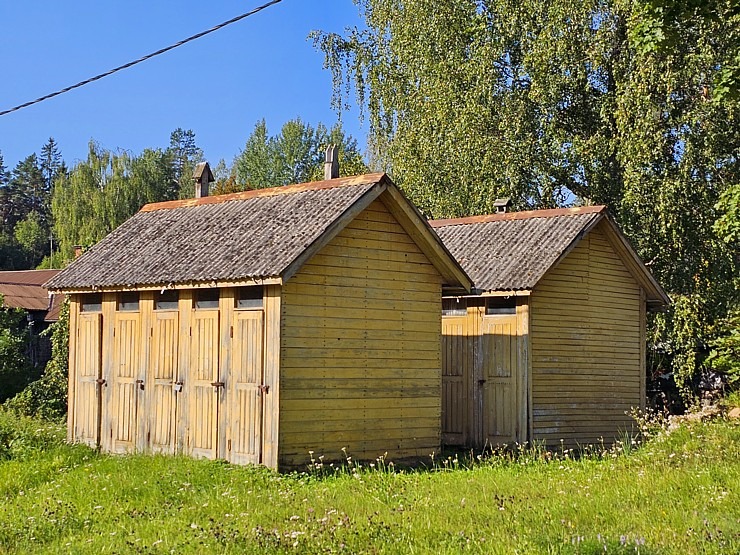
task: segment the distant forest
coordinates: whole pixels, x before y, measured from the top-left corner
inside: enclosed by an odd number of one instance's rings
[[[137,155],[121,149],[106,150],[94,142],[90,143],[87,159],[69,168],[56,141],[51,137],[38,153],[30,154],[10,171],[5,165],[0,150],[0,270],[17,270],[39,268],[63,268],[71,259],[76,245],[86,248],[96,243],[147,203],[191,197],[194,193],[192,174],[195,165],[205,159],[193,131],[179,128],[171,133],[167,148],[147,148]],[[355,139],[345,135],[339,124],[329,129],[321,123],[315,127],[296,119],[286,123],[276,135],[269,135],[264,119],[256,124],[245,145],[229,165],[223,159],[212,168],[217,179],[214,194],[321,179],[323,175],[323,152],[328,144],[339,145],[342,175],[362,173],[367,169]]]

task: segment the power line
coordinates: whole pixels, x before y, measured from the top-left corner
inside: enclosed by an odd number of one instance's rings
[[[255,14],[265,9],[282,1],[283,0],[272,0],[252,10],[215,26],[205,31],[198,33],[171,45],[98,75],[33,100],[0,112],[0,117],[8,114],[39,103],[101,79],[110,75],[138,64],[202,37]]]

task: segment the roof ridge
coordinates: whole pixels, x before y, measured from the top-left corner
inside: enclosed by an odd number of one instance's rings
[[[383,171],[355,176],[345,177],[319,181],[251,190],[228,194],[185,199],[146,204],[141,208],[140,212],[147,212],[197,206],[209,204],[218,204],[226,202],[281,195],[294,194],[302,192],[328,189],[351,186],[366,185],[382,181],[387,176]]]
[[[536,210],[516,212],[511,212],[446,219],[430,220],[429,224],[434,228],[492,222],[497,221],[508,221],[539,218],[546,218],[562,216],[569,216],[583,214],[593,214],[605,212],[607,208],[605,205]]]

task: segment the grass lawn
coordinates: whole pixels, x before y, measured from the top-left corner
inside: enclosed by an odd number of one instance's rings
[[[514,459],[500,456],[465,466],[448,458],[434,470],[408,472],[352,467],[330,475],[306,474],[279,475],[265,469],[161,456],[107,456],[81,446],[64,446],[62,428],[0,413],[0,553],[461,553],[610,553],[677,554],[740,553],[740,424],[723,420],[687,424],[636,449],[573,460],[569,455],[550,460],[541,453],[522,454]]]

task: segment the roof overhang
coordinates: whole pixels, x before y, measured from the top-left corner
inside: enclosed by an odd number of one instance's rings
[[[557,266],[580,242],[590,231],[599,225],[607,240],[625,265],[628,270],[645,292],[647,306],[650,311],[658,311],[670,304],[670,299],[636,252],[619,228],[614,219],[607,210],[602,210],[597,218],[592,221],[579,233],[548,270],[548,272]]]
[[[238,287],[282,284],[283,279],[279,277],[272,277],[270,278],[260,278],[230,281],[216,281],[194,282],[172,283],[148,284],[143,285],[94,287],[84,288],[58,289],[49,289],[50,293],[76,294],[93,293],[109,293],[133,291],[154,291],[196,289]]]
[[[320,236],[291,263],[282,275],[283,281],[290,279],[313,255],[317,253],[333,239],[356,217],[376,200],[380,200],[443,277],[445,287],[461,293],[471,292],[472,282],[460,265],[447,249],[427,221],[415,207],[401,192],[387,175],[383,174],[375,185],[370,189],[327,228],[324,233]]]

